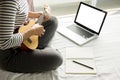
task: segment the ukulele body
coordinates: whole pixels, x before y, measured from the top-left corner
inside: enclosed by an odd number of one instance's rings
[[[38,36],[37,35],[33,35],[30,37],[22,43],[21,48],[21,49],[26,50],[30,50],[28,49],[32,50],[36,49],[38,45]],[[30,20],[28,24],[24,26],[21,26],[18,31],[20,33],[24,33],[25,32],[31,28],[32,28],[32,27],[35,23],[35,21],[34,20]]]

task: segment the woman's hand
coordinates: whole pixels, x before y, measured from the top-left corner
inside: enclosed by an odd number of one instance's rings
[[[45,31],[44,27],[42,25],[36,24],[34,25],[32,25],[34,26],[25,32],[20,34],[24,35],[23,36],[23,41],[24,41],[29,38],[29,37],[33,35],[37,35],[41,37],[43,34],[44,36]]]
[[[28,14],[28,18],[38,18],[42,15],[44,15],[44,21],[42,22],[45,22],[49,20],[50,20],[51,16],[51,8],[47,5],[43,5],[43,7],[44,11],[42,12],[34,12],[30,11]],[[44,12],[44,13],[43,14],[43,12]]]
[[[36,35],[40,36],[44,35],[45,30],[43,26],[38,24],[36,24],[31,28],[33,32],[32,31],[32,35]]]
[[[42,14],[42,12],[34,12],[30,11],[28,14],[28,18],[39,18]]]

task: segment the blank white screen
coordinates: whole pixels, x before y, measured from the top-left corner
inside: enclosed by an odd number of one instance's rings
[[[93,8],[87,6],[83,4],[81,4],[80,11],[79,9],[78,15],[76,19],[76,23],[77,22],[92,30],[96,32],[99,32],[99,30],[103,21],[105,15],[106,14],[102,12]]]

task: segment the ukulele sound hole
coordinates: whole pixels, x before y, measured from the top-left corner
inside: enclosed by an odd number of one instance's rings
[[[32,43],[32,40],[29,38],[26,40],[30,43]]]

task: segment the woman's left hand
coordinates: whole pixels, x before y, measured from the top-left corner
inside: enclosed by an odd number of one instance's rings
[[[28,14],[28,18],[39,18],[42,14],[42,12],[34,12],[30,11]]]
[[[44,12],[45,13],[41,12],[34,12],[30,11],[28,15],[29,18],[38,18],[42,15],[44,15],[44,21],[42,22],[45,22],[49,20],[50,20],[51,16],[51,10],[49,6],[47,5],[45,5],[43,6]]]

